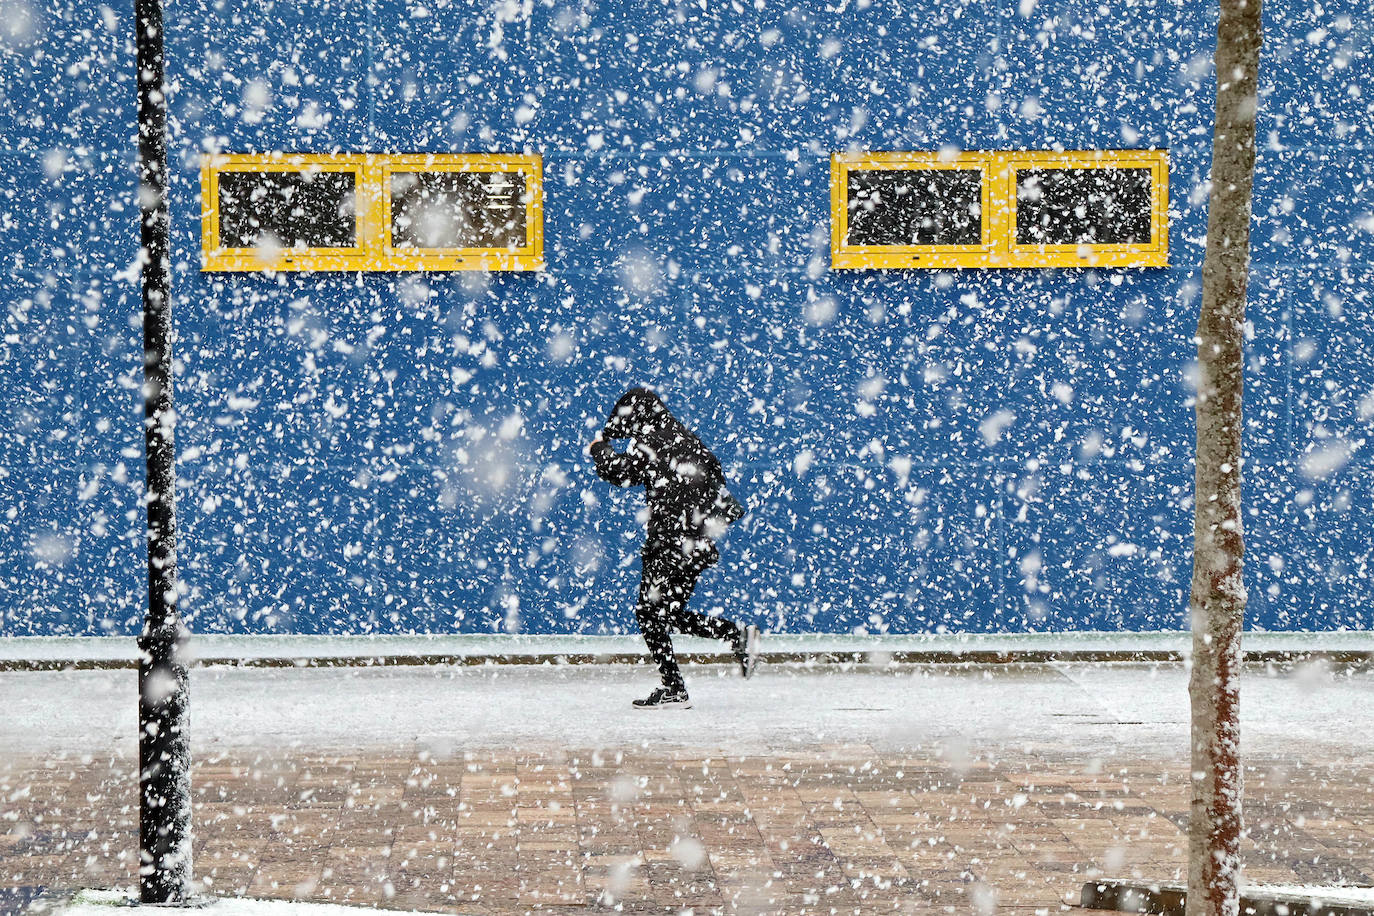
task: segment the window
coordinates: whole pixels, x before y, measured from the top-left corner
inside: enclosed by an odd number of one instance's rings
[[[364,185],[364,156],[246,156],[211,156],[202,171],[202,245],[206,270],[338,270],[363,269],[366,257],[363,220],[359,216],[359,191]]]
[[[270,154],[209,156],[202,165],[202,246],[205,271],[434,270],[542,270],[542,164],[539,156],[493,155],[321,155]]]
[[[958,246],[981,245],[983,171],[976,169],[926,169],[887,170],[871,169],[848,171],[848,243],[857,246],[927,245]]]
[[[832,160],[832,263],[835,268],[984,267],[1167,266],[1167,151],[1088,151],[1084,152],[1008,152],[836,154]]]
[[[832,254],[835,267],[878,267],[983,266],[991,254],[990,196],[993,184],[988,153],[900,153],[834,157],[832,164]]]
[[[230,171],[221,175],[218,186],[221,244],[233,248],[254,248],[272,244],[283,247],[352,249],[357,246],[356,175],[350,171]]]
[[[1005,161],[1007,196],[1014,205],[1013,232],[1008,240],[1009,266],[1091,266],[1160,267],[1168,265],[1167,232],[1168,174],[1167,151],[1091,151],[1087,152],[1034,152],[1006,154]]]
[[[380,163],[384,221],[383,256],[392,269],[421,269],[446,270],[472,268],[517,270],[542,269],[542,208],[539,156],[386,156]]]

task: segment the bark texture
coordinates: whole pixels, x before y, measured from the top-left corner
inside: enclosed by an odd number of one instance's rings
[[[167,198],[166,105],[163,59],[163,20],[160,0],[135,0],[139,117],[139,184],[144,334],[144,371],[147,532],[149,603],[144,627],[139,639],[140,901],[146,904],[162,904],[186,900],[191,885],[191,835],[190,756],[187,724],[189,680],[183,652],[187,636],[178,608],[173,388],[173,331],[169,279],[169,215]]]
[[[1197,439],[1195,481],[1194,565],[1190,601],[1193,650],[1190,678],[1192,791],[1189,832],[1190,854],[1186,916],[1236,916],[1239,908],[1239,844],[1241,832],[1242,775],[1239,752],[1239,677],[1242,623],[1247,598],[1242,576],[1243,537],[1241,513],[1243,346],[1248,269],[1258,61],[1261,42],[1260,0],[1221,0],[1216,56],[1217,92],[1211,188],[1198,343]]]

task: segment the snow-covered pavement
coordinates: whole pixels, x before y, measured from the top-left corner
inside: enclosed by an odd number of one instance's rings
[[[636,912],[876,913],[881,912],[1060,912],[1091,879],[1180,882],[1186,873],[1188,787],[1186,667],[1176,663],[1059,663],[1032,665],[771,666],[747,683],[721,665],[688,668],[695,709],[640,713],[628,704],[653,684],[649,668],[622,664],[272,668],[206,666],[193,671],[192,712],[197,878],[216,894],[506,916],[526,912],[535,901],[576,913],[617,901]],[[2,884],[64,888],[130,886],[136,870],[135,673],[119,670],[0,672],[0,793],[11,802]],[[1374,873],[1374,827],[1364,815],[1374,777],[1374,673],[1333,671],[1316,663],[1283,671],[1249,667],[1242,686],[1247,816],[1246,869],[1251,882],[1358,884]]]
[[[216,916],[362,916],[380,911],[376,908],[277,900],[258,900],[230,897],[215,901],[213,912]],[[116,916],[129,906],[133,888],[118,891],[86,891],[79,894],[69,903],[61,906],[54,916]],[[201,916],[205,909],[202,905],[184,907],[159,905],[158,911],[163,916]],[[422,916],[417,911],[381,910],[394,916]]]
[[[649,668],[622,665],[350,668],[305,669],[204,667],[193,672],[191,708],[196,749],[253,746],[321,748],[424,745],[435,749],[678,746],[746,753],[840,743],[866,743],[883,750],[940,746],[992,753],[999,746],[1177,760],[1186,756],[1188,716],[1185,667],[1176,663],[856,667],[772,667],[746,683],[725,666],[690,666],[687,673],[695,709],[641,713],[628,704],[653,685]],[[12,753],[133,753],[136,715],[134,671],[0,672],[0,744]],[[1241,687],[1246,752],[1280,755],[1298,744],[1356,757],[1374,753],[1374,671],[1334,672],[1318,663],[1283,671],[1251,666]]]

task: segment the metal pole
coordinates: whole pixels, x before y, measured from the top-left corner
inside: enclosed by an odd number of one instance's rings
[[[148,612],[139,642],[140,899],[144,904],[178,902],[188,898],[191,881],[191,839],[190,758],[187,725],[189,681],[183,654],[187,633],[179,615],[176,552],[175,471],[171,297],[169,287],[169,216],[167,195],[166,110],[163,57],[163,23],[161,0],[135,0],[136,51],[138,71],[139,187],[144,335],[144,390],[147,485]]]

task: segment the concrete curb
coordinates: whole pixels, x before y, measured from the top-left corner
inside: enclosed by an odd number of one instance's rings
[[[928,665],[966,666],[1065,663],[1182,663],[1187,653],[1174,650],[1038,650],[1034,649],[886,650],[877,645],[872,651],[789,651],[761,653],[762,664],[791,666]],[[516,651],[469,653],[386,653],[343,655],[207,655],[196,658],[193,667],[222,666],[252,668],[319,668],[352,667],[530,665],[648,664],[644,653],[608,652],[567,652],[533,653]],[[1317,661],[1344,668],[1374,666],[1374,652],[1355,650],[1286,650],[1266,649],[1245,651],[1245,663],[1290,666]],[[0,671],[124,670],[137,668],[137,659],[127,658],[0,658]],[[685,664],[734,664],[733,656],[726,653],[679,652],[678,659]]]

